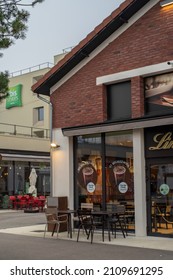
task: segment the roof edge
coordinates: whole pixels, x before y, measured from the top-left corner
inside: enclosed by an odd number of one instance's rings
[[[122,26],[125,22],[126,18],[124,17],[125,13],[128,7],[130,11],[131,6],[136,6],[137,11],[139,10],[146,4],[153,0],[126,0],[107,17],[97,26],[76,46],[68,53],[65,56],[62,60],[61,60],[36,83],[31,87],[32,91],[36,93],[46,95],[50,95],[50,89],[56,82],[54,77],[58,74],[60,80],[87,56],[87,52],[85,53],[87,46],[91,45],[94,40],[103,32],[107,29],[113,21],[118,20],[122,21]],[[118,28],[112,32],[115,32]],[[99,44],[101,44],[99,40]]]

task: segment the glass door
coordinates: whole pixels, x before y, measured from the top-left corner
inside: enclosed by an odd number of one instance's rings
[[[148,235],[152,235],[165,236],[173,237],[173,161],[166,159],[167,160],[161,159],[153,159],[148,161],[147,168],[147,192],[148,196],[147,211]]]

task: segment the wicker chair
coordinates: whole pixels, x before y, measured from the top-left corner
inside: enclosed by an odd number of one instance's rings
[[[47,208],[45,209],[46,221],[44,235],[44,239],[46,235],[46,231],[50,230],[49,229],[49,225],[51,228],[52,235],[53,237],[55,230],[57,233],[57,239],[59,233],[60,225],[66,223],[68,229],[68,222],[67,215],[65,214],[61,215],[57,215],[57,208]]]

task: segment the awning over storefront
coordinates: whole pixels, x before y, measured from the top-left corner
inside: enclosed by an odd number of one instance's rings
[[[105,123],[92,125],[68,128],[63,128],[62,131],[65,137],[66,136],[71,136],[84,135],[96,133],[101,133],[115,131],[133,130],[138,129],[144,128],[153,127],[164,125],[168,125],[173,124],[173,116],[171,115],[172,116],[149,118],[132,120],[122,121],[124,122],[109,123]]]
[[[40,156],[34,155],[27,155],[13,154],[1,153],[2,159],[2,160],[15,161],[31,161],[38,162],[42,161],[46,162],[50,162],[50,157],[48,156],[42,156],[38,155]]]

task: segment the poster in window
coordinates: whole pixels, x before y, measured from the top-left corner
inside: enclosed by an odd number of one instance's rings
[[[95,185],[97,181],[97,173],[94,166],[90,163],[85,162],[87,163],[83,164],[79,167],[78,174],[78,181],[81,187],[85,188],[86,190],[89,183],[93,183]]]
[[[173,73],[168,73],[160,75],[159,75],[146,78],[144,83],[145,85],[145,95],[146,109],[147,113],[151,113],[155,111],[158,111],[158,113],[164,111],[165,113],[173,110]]]

